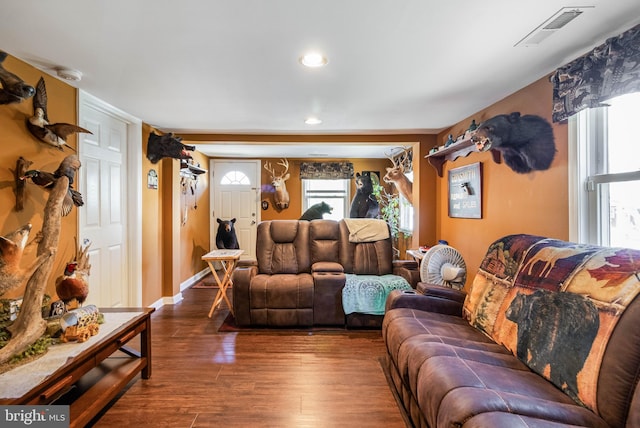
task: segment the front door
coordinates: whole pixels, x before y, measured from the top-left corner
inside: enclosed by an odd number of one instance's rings
[[[210,160],[211,179],[210,183],[212,207],[211,229],[211,249],[215,248],[215,238],[218,227],[217,218],[224,220],[236,219],[235,227],[240,249],[245,250],[242,259],[255,259],[257,224],[260,220],[259,202],[260,180],[260,160]]]
[[[87,301],[100,307],[116,307],[129,305],[128,299],[126,227],[127,214],[125,194],[123,188],[127,182],[127,123],[90,105],[84,105],[80,112],[80,125],[94,134],[80,134],[79,155],[81,163],[79,188],[83,194],[84,204],[79,210],[79,235],[81,244],[90,243],[90,258],[89,293]]]

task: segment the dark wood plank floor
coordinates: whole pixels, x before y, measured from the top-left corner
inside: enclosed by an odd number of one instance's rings
[[[384,354],[384,345],[379,331],[248,331],[219,333],[218,329],[229,311],[224,302],[211,320],[207,316],[216,289],[188,289],[183,293],[184,299],[180,304],[164,306],[152,315],[152,377],[147,380],[137,379],[92,425],[98,427],[339,427],[406,427],[386,380],[379,361]]]

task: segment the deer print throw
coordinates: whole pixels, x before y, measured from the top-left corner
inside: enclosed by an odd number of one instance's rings
[[[471,324],[507,348],[534,371],[545,377],[579,403],[596,411],[597,378],[607,341],[621,315],[640,290],[640,251],[625,249],[573,244],[568,242],[528,235],[511,235],[494,242],[489,248],[465,302],[464,315]]]

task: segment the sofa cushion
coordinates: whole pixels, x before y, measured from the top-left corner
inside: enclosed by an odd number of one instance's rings
[[[362,275],[382,275],[392,273],[393,266],[392,264],[393,256],[392,251],[391,238],[370,242],[353,243],[349,241],[349,230],[343,220],[339,221],[340,233],[340,263],[343,265],[345,273],[350,273]]]
[[[458,317],[402,308],[387,312],[383,325],[383,334],[390,356],[402,380],[418,403],[430,426],[462,426],[480,415],[488,414],[483,418],[477,419],[475,423],[485,420],[511,420],[498,414],[516,414],[532,422],[532,426],[552,426],[556,423],[563,424],[580,424],[586,426],[606,426],[603,421],[590,411],[578,405],[566,395],[531,370],[502,346],[492,342],[488,337]],[[511,426],[490,424],[484,426]]]
[[[637,273],[640,269],[640,251],[583,245],[528,235],[511,235],[494,242],[489,248],[476,276],[465,304],[464,312],[469,322],[506,347],[533,370],[552,382],[577,401],[598,413],[597,398],[598,380],[607,343],[625,309],[640,291],[640,283]],[[622,388],[627,391],[633,387],[625,384]]]
[[[312,264],[320,262],[330,262],[339,263],[339,243],[340,235],[338,222],[331,220],[312,220],[309,225],[310,247],[310,256]]]
[[[294,325],[307,326],[313,325],[313,312],[314,286],[311,274],[297,274],[299,275],[283,274],[266,275],[262,274],[257,275],[251,280],[250,300],[251,323],[255,325],[278,326],[290,326]]]
[[[309,222],[293,220],[280,220],[278,221],[264,221],[259,224],[257,230],[257,248],[256,255],[260,274],[287,274],[310,273],[309,238]]]

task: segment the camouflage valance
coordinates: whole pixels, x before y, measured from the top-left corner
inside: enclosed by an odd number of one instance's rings
[[[354,172],[354,168],[352,162],[302,162],[300,165],[300,179],[349,179],[353,178]]]
[[[604,101],[617,96],[640,91],[640,24],[616,37],[611,38],[588,53],[566,65],[557,69],[550,77],[553,87],[553,109],[552,114],[553,122],[559,122],[565,120],[570,116],[586,108],[600,107]]]

